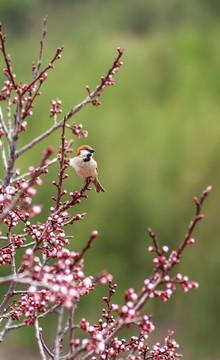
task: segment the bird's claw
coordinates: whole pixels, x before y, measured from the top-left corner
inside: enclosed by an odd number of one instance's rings
[[[86,178],[85,182],[88,184],[90,184],[91,181],[92,183],[92,177],[90,176]]]
[[[87,189],[89,185],[92,181],[92,177],[90,176],[86,178],[80,191],[80,193],[82,193]]]

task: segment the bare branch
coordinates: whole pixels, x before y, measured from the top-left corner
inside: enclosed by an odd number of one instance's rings
[[[74,265],[80,261],[83,257],[86,252],[91,246],[94,239],[98,237],[98,233],[97,231],[93,231],[90,235],[89,239],[86,246],[84,247],[82,251],[76,259],[75,258]]]
[[[38,345],[41,356],[43,360],[47,360],[46,355],[44,351],[44,346],[43,348],[40,332],[40,330],[38,318],[36,316],[35,321],[35,325],[34,323],[35,328],[35,332]]]
[[[40,49],[38,61],[36,67],[33,71],[33,80],[37,80],[36,79],[38,75],[42,60],[43,51],[45,36],[46,38],[47,28],[46,29],[47,21],[47,17],[44,18],[43,26],[43,30],[42,37],[40,43]]]
[[[64,312],[64,307],[62,304],[59,310],[58,317],[57,329],[55,341],[54,358],[54,360],[60,360],[60,337],[62,332],[62,328]]]
[[[2,340],[4,336],[5,336],[7,332],[12,330],[16,330],[23,327],[28,326],[24,323],[20,323],[15,325],[11,325],[12,321],[12,318],[9,318],[7,323],[3,330],[0,333],[0,340]]]

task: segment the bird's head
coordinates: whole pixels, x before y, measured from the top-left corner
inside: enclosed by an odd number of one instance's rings
[[[92,157],[95,150],[89,146],[88,145],[84,145],[79,147],[77,153],[77,157],[81,157],[87,159],[87,161],[89,161],[91,157]]]

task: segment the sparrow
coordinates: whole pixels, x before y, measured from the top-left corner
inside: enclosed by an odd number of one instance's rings
[[[93,154],[95,150],[89,146],[85,145],[79,147],[77,152],[77,156],[69,160],[69,165],[75,169],[76,173],[80,176],[87,182],[92,181],[95,187],[96,192],[101,192],[99,191],[105,192],[105,190],[100,183],[98,179],[98,173],[97,162],[93,159]]]

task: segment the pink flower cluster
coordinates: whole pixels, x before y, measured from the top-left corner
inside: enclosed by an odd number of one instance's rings
[[[20,181],[14,181],[13,185],[9,186],[5,189],[0,185],[0,215],[6,207],[6,205],[10,207],[10,205],[15,196],[17,196],[17,202],[19,205],[18,209],[21,214],[25,213],[29,216],[33,216],[40,213],[42,208],[40,205],[31,205],[33,196],[35,196],[38,190],[31,185],[41,186],[43,183],[42,179],[37,176],[35,178],[35,172],[33,169],[33,179],[28,182],[23,179]],[[3,221],[8,225],[12,222],[11,226],[16,226],[19,219],[19,216],[14,213],[9,211],[9,218]]]
[[[122,326],[124,323],[124,316],[123,311],[118,309],[117,312],[121,312],[121,317],[119,320],[115,320],[113,316],[106,315],[108,311],[103,311],[102,315],[105,320],[100,319],[98,324],[91,325],[85,318],[82,318],[78,326],[83,332],[88,334],[91,338],[85,337],[81,341],[79,338],[72,340],[72,344],[75,348],[76,354],[83,349],[87,351],[91,352],[91,359],[96,359],[96,355],[92,356],[92,353],[99,354],[99,359],[105,359],[109,358],[115,359],[118,355],[126,353],[134,352],[134,349],[138,351],[140,355],[149,350],[149,349],[146,343],[147,336],[154,330],[154,326],[147,315],[137,318],[136,321],[140,329],[140,336],[131,336],[127,342],[125,338],[120,339],[115,335],[118,326]],[[130,327],[131,322],[127,320],[127,327]],[[112,305],[111,310],[114,308]]]
[[[10,244],[11,245],[7,245],[7,246],[0,249],[0,265],[9,264],[11,264],[12,259],[12,256],[16,255],[15,254],[15,249],[14,245]]]
[[[13,193],[14,195],[14,189],[13,187],[9,187],[4,190],[2,186],[0,186],[0,213],[3,212],[4,208],[4,206],[8,204],[11,200],[12,198]]]
[[[60,108],[62,103],[62,101],[58,99],[54,100],[51,100],[50,115],[50,117],[54,117],[55,114],[59,114],[63,112],[62,111]]]
[[[72,133],[76,135],[78,138],[82,138],[80,137],[82,136],[86,138],[88,135],[88,131],[84,130],[82,130],[83,125],[81,124],[77,125],[75,122],[71,122],[73,123],[69,126],[68,126],[72,131]]]
[[[59,250],[54,247],[49,253],[47,252],[48,257],[53,258],[58,260],[52,265],[41,265],[39,257],[35,256],[33,250],[27,249],[25,253],[24,259],[21,265],[23,269],[28,270],[28,275],[26,279],[37,284],[38,283],[43,287],[45,283],[47,297],[47,301],[58,304],[64,304],[66,308],[71,308],[76,301],[83,295],[88,294],[93,287],[92,277],[85,277],[83,270],[83,261],[76,263],[79,254],[73,251],[71,252],[65,248],[60,248]],[[37,289],[32,287],[27,292],[35,293]],[[37,301],[41,301],[39,298],[41,293],[38,293]],[[45,301],[44,297],[42,301]]]
[[[25,317],[23,321],[26,325],[33,325],[35,321],[35,318],[38,313],[45,313],[46,311],[46,304],[49,299],[47,292],[45,289],[40,291],[38,291],[36,287],[32,286],[30,286],[27,293],[24,293],[21,297],[21,298],[17,303],[12,306],[10,306],[11,316],[12,320],[16,320],[19,321],[23,315]]]
[[[8,80],[6,80],[5,82],[4,80],[4,85],[5,85],[2,89],[0,95],[0,101],[6,100],[6,99],[10,97],[11,92],[14,88],[14,86],[12,82]]]
[[[174,333],[175,332],[170,331],[167,337],[165,338],[164,345],[161,345],[159,342],[157,343],[153,346],[153,350],[150,351],[150,358],[152,358],[154,360],[162,360],[171,359],[176,360],[183,356],[181,355],[183,354],[176,353],[176,349],[180,348],[179,347],[179,343],[178,345],[175,340],[172,337]]]

